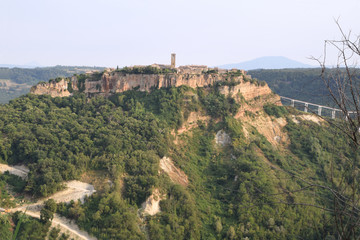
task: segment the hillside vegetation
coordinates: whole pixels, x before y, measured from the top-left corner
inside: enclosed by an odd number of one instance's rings
[[[292,176],[295,175],[325,185],[332,176],[341,170],[336,164],[355,156],[346,140],[341,135],[324,123],[320,124],[303,120],[302,114],[292,109],[269,104],[264,106],[267,100],[261,96],[247,102],[239,95],[240,102],[221,94],[215,87],[193,89],[186,87],[160,89],[150,92],[128,91],[105,98],[99,96],[90,99],[79,93],[67,98],[53,98],[43,95],[26,95],[0,106],[0,162],[11,164],[25,164],[31,169],[23,190],[33,196],[48,196],[63,188],[63,181],[74,179],[91,179],[97,182],[97,193],[86,199],[84,203],[72,201],[68,204],[59,204],[49,209],[76,221],[78,225],[99,239],[310,239],[337,238],[330,213],[308,205],[330,206],[330,195],[322,189],[301,189],[307,184]],[[31,220],[21,225],[18,239],[42,239],[49,229],[46,221]],[[164,156],[168,157],[187,175],[189,184],[185,186],[175,183],[159,168],[159,162]],[[153,192],[157,188],[164,196],[160,202],[160,212],[153,216],[137,214],[141,205]],[[0,215],[1,236],[10,236],[13,229],[11,223],[19,223],[20,216],[15,214],[11,217],[7,215]],[[225,132],[230,140],[223,144],[216,144],[215,136],[221,129]],[[0,207],[10,205],[8,191],[1,194]],[[272,137],[274,125],[281,126],[281,139]],[[184,128],[194,112],[203,118],[192,119],[193,128]],[[0,179],[0,186],[7,184],[8,176]],[[261,129],[253,126],[267,121]],[[96,175],[109,180],[100,182]]]

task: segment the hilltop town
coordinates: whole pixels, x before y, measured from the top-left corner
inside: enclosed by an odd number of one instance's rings
[[[125,67],[121,69],[107,69],[102,72],[90,72],[86,74],[75,75],[69,78],[59,78],[49,81],[48,83],[42,82],[31,88],[31,93],[39,95],[46,94],[55,97],[63,97],[72,95],[75,92],[83,92],[90,96],[99,95],[106,96],[130,90],[149,91],[156,89],[171,87],[178,87],[184,85],[192,88],[201,87],[217,84],[221,87],[221,93],[234,95],[239,92],[246,98],[252,98],[259,95],[271,93],[271,91],[265,82],[260,82],[254,79],[243,70],[234,69],[230,70],[214,68],[210,68],[204,65],[190,65],[175,67],[175,55],[172,53],[172,58],[171,65],[154,64],[147,66],[139,66]]]

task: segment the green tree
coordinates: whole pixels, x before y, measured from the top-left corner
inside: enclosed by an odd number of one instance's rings
[[[56,211],[57,206],[55,201],[52,199],[47,199],[49,200],[45,201],[43,208],[40,211],[40,221],[43,223],[47,223],[51,221],[52,221],[53,218]]]
[[[56,240],[58,238],[60,231],[60,229],[58,228],[52,228],[49,234],[49,240]]]
[[[227,232],[227,238],[231,240],[235,239],[236,235],[236,234],[235,230],[233,226],[230,226]]]
[[[12,238],[12,227],[10,221],[10,219],[8,215],[0,215],[0,239],[9,240]]]
[[[221,219],[219,218],[217,218],[215,222],[215,227],[214,225],[215,229],[215,230],[218,234],[222,232],[221,231],[223,230],[222,222],[221,224]]]

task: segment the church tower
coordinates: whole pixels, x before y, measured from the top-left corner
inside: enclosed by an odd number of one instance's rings
[[[176,55],[177,54],[173,53],[171,55],[171,68],[175,68],[175,65]]]

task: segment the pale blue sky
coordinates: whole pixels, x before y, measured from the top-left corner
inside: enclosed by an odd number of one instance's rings
[[[359,17],[360,7],[360,0],[245,0],[151,0],[0,0],[0,64],[26,64],[33,61],[45,66],[58,65],[122,66],[139,64],[169,63],[171,51],[177,53],[177,64],[205,64],[211,66],[245,61],[264,56],[283,56],[309,64],[316,64],[306,58],[312,55],[319,57],[322,53],[323,41],[326,39],[339,38],[339,33],[333,19],[339,17],[344,30],[350,30],[360,35]]]

